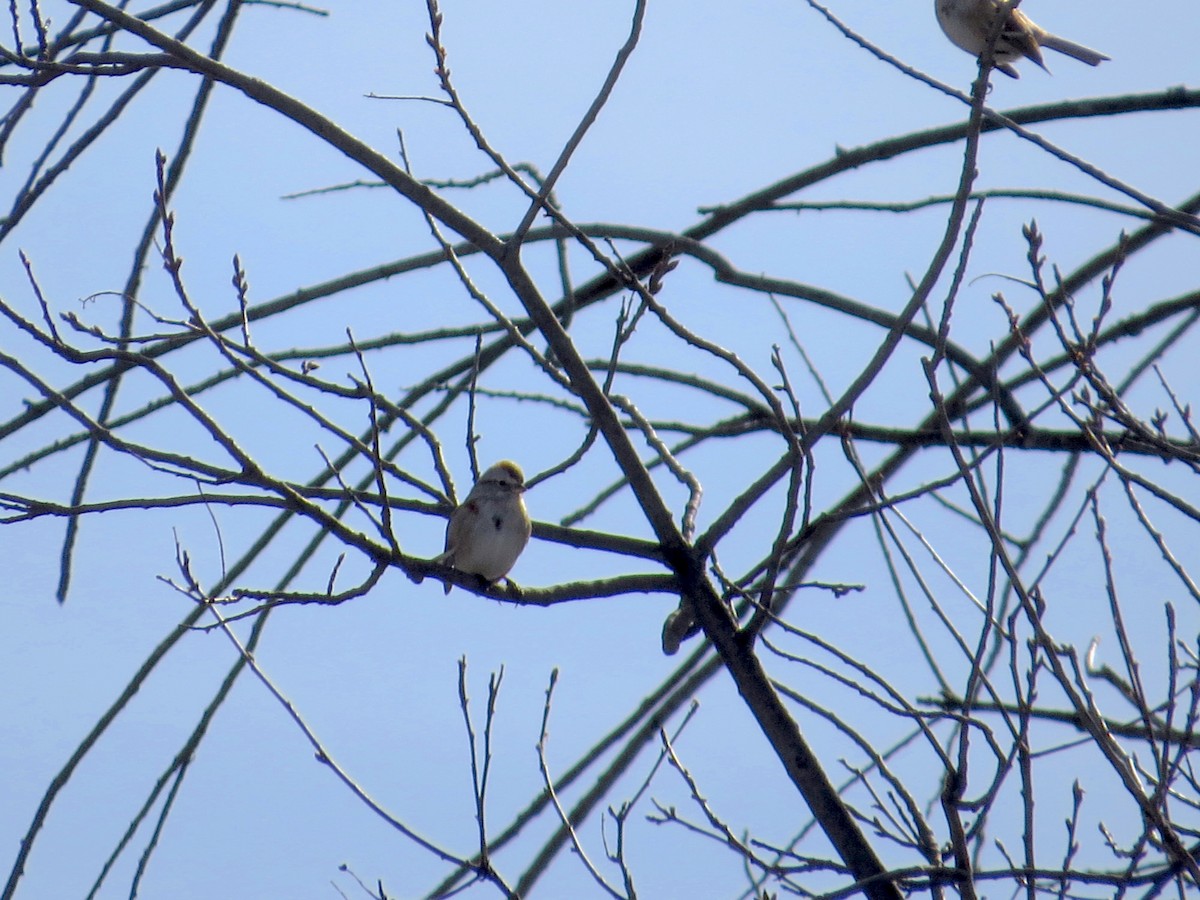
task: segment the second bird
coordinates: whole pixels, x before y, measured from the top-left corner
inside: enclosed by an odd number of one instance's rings
[[[1038,26],[1020,8],[1012,11],[996,42],[994,53],[995,68],[1014,78],[1020,78],[1012,63],[1024,56],[1046,70],[1040,48],[1048,48],[1072,57],[1091,66],[1111,58],[1092,49],[1050,33]],[[956,46],[978,58],[983,54],[996,19],[1008,5],[1000,0],[935,0],[935,9],[940,26],[946,35]]]

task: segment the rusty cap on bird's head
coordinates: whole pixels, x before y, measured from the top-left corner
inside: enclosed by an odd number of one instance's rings
[[[518,489],[523,491],[525,488],[523,472],[519,465],[510,460],[502,460],[489,467],[481,476],[480,481],[488,481],[504,483],[511,483]]]

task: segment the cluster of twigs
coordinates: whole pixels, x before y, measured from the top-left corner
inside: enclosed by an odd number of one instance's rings
[[[454,86],[436,0],[428,0],[430,46],[442,95],[488,162],[489,173],[472,184],[422,182],[409,169],[288,95],[221,62],[244,4],[178,0],[136,15],[101,0],[71,0],[72,16],[51,33],[37,4],[11,10],[12,44],[1,49],[0,83],[13,93],[0,127],[0,150],[33,119],[34,100],[53,90],[74,96],[0,222],[3,247],[66,169],[120,122],[126,106],[166,68],[196,75],[187,123],[173,152],[159,155],[155,192],[111,329],[84,313],[59,311],[25,256],[28,304],[6,287],[0,367],[30,400],[0,407],[0,468],[0,523],[62,520],[59,601],[68,598],[81,539],[111,511],[144,516],[187,507],[225,508],[250,522],[214,584],[204,584],[181,547],[171,584],[190,602],[187,613],[151,654],[48,787],[11,867],[3,897],[17,894],[28,855],[65,783],[169,651],[199,626],[227,633],[238,657],[172,764],[157,780],[94,887],[149,820],[158,841],[192,756],[236,680],[250,672],[283,704],[325,764],[377,815],[448,867],[434,897],[480,881],[508,896],[525,896],[567,846],[606,895],[636,897],[625,829],[657,777],[678,773],[694,814],[655,800],[649,819],[718,842],[748,871],[748,894],[829,892],[891,898],[916,889],[970,896],[992,882],[1064,896],[1085,885],[1185,892],[1200,883],[1200,785],[1191,766],[1200,696],[1196,639],[1200,594],[1179,544],[1196,544],[1200,434],[1158,362],[1194,350],[1200,290],[1114,312],[1122,265],[1173,234],[1197,240],[1200,194],[1173,206],[1120,183],[1028,130],[1042,121],[1198,106],[1200,94],[1182,90],[998,114],[986,107],[987,62],[960,123],[851,150],[704,215],[683,233],[571,220],[554,190],[637,48],[645,2],[636,2],[628,37],[578,126],[544,176],[493,148]],[[390,812],[333,759],[253,654],[270,617],[298,604],[339,605],[367,595],[391,569],[415,581],[434,575],[499,601],[543,606],[647,591],[681,598],[668,650],[701,631],[675,672],[572,768],[553,774],[545,754],[553,679],[538,747],[545,790],[504,829],[489,830],[486,805],[499,674],[491,682],[482,742],[474,731],[463,661],[459,693],[470,744],[480,846],[466,855],[422,838],[414,817]],[[172,208],[214,90],[234,89],[352,160],[424,216],[435,248],[256,303],[242,261],[232,261],[232,313],[209,316],[189,285]],[[537,522],[534,538],[604,555],[607,576],[536,587],[486,586],[413,553],[406,536],[448,514],[457,497],[445,446],[450,412],[466,404],[472,468],[477,406],[515,400],[540,410],[578,440],[531,483],[552,483],[599,456],[618,474],[559,523]],[[790,198],[839,174],[944,143],[964,147],[957,191],[905,207],[944,206],[944,232],[899,313],[780,275],[748,273],[714,248],[712,238],[744,220],[812,207]],[[1053,268],[1036,224],[1026,227],[1028,312],[995,295],[1008,327],[982,355],[954,339],[954,314],[990,193],[974,190],[980,141],[1001,128],[1072,164],[1133,204],[1043,192],[1036,198],[1123,213],[1133,227],[1071,273]],[[718,673],[732,679],[812,818],[781,840],[739,832],[709,800],[665,726]],[[450,272],[480,321],[419,332],[348,333],[336,342],[283,352],[262,349],[256,331],[343,293],[429,272]],[[816,564],[829,549],[872,533],[894,583],[894,617],[907,630],[908,661],[827,639],[792,613],[792,600],[811,587],[841,597],[862,585],[814,583]],[[786,345],[773,347],[765,372],[687,322],[670,302],[678,266],[711,275],[715,291],[743,292],[777,311]],[[811,415],[788,362],[808,359],[796,318],[815,307],[878,330],[850,378]],[[1105,597],[1096,627],[1120,649],[1116,670],[1056,635],[1062,557],[1089,539],[1097,560],[1080,592]],[[307,479],[252,450],[222,398],[232,395],[313,436],[323,462]],[[901,352],[916,348],[929,400],[910,423],[862,424],[850,415]],[[1139,546],[1174,583],[1182,600],[1156,605],[1161,632],[1129,627],[1152,603],[1122,599],[1122,547]],[[1040,767],[1068,756],[1080,774],[1066,806],[1067,840],[1043,843],[1033,815]],[[699,514],[705,480],[688,461],[710,448],[755,441],[725,507]],[[524,210],[509,234],[491,232],[447,198],[496,179],[515,191]],[[494,854],[544,813],[560,826],[517,877],[496,868]],[[297,521],[310,535],[274,585],[250,584],[245,573]],[[433,348],[443,363],[405,374],[409,387],[395,398],[372,372],[414,348]],[[624,534],[581,527],[606,501],[626,497],[642,518]],[[612,322],[608,354],[586,358],[572,325],[595,310]],[[604,804],[616,838],[595,863],[580,827]],[[136,461],[145,475],[114,498],[99,472],[112,456]],[[1108,792],[1121,827],[1087,830],[1089,782]],[[515,358],[534,374],[518,390],[488,390],[480,376]],[[1026,497],[1016,488],[1032,458],[1055,458],[1059,473]],[[618,803],[613,787],[649,747],[659,751],[631,798]],[[831,725],[846,750],[814,752],[799,725],[809,719]],[[77,459],[69,499],[39,485],[38,471]],[[176,313],[146,299],[144,270],[160,263]],[[1162,409],[1143,410],[1127,398],[1149,372],[1158,377]],[[308,584],[305,567],[331,544],[339,554],[323,585]],[[633,354],[639,328],[662,335],[652,364]],[[918,458],[942,473],[903,487],[899,473]],[[838,500],[822,480],[832,459],[851,473]],[[527,260],[538,252],[555,261],[557,280],[537,277]],[[1111,369],[1108,350],[1131,338],[1141,352]],[[188,42],[214,15],[219,18],[207,51]],[[683,413],[668,419],[644,411],[664,395]],[[932,509],[952,524],[930,536],[918,521]],[[588,777],[594,785],[569,809],[561,792]],[[119,96],[96,100],[97,84],[130,78]],[[859,759],[839,786],[830,773],[838,756]],[[353,376],[325,376],[332,360],[351,360]],[[590,277],[577,283],[570,269],[581,253]],[[119,391],[148,397],[120,413]],[[54,439],[23,439],[50,421]],[[1108,524],[1114,506],[1123,522],[1116,540]],[[480,286],[481,267],[504,295]],[[245,640],[230,626],[250,620]],[[1090,316],[1077,298],[1095,296]]]

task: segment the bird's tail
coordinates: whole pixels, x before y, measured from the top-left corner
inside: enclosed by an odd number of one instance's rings
[[[442,565],[453,566],[454,564],[453,554],[449,549],[438,556],[432,559],[431,562]],[[444,594],[448,595],[451,591],[453,585],[448,581],[443,582]]]
[[[1101,61],[1111,60],[1108,56],[1090,48],[1051,34],[1044,34],[1038,36],[1038,43],[1044,48],[1049,48],[1073,58],[1090,66],[1097,66]]]

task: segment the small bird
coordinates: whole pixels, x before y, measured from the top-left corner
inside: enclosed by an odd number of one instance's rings
[[[444,553],[435,558],[434,562],[451,566],[462,572],[477,575],[491,584],[506,576],[525,547],[531,535],[531,523],[522,496],[526,489],[522,470],[515,462],[504,460],[488,468],[475,484],[467,497],[451,514],[447,527]],[[452,588],[447,581],[444,586],[446,595]]]
[[[1019,72],[1010,64],[1024,56],[1048,72],[1042,57],[1041,48],[1048,48],[1072,57],[1092,67],[1111,58],[1097,51],[1049,33],[1030,20],[1020,8],[1011,12],[996,41],[994,52],[994,67],[1012,78],[1019,78]],[[961,49],[977,57],[984,53],[996,16],[1004,12],[1009,4],[1000,0],[935,0],[935,9],[940,26],[948,38]]]
[[[669,614],[663,625],[662,634],[662,648],[665,655],[674,655],[679,649],[684,640],[698,633],[702,629],[685,601],[681,601],[680,606]]]

